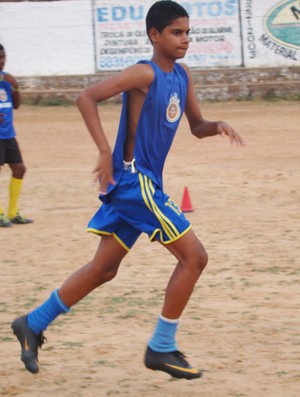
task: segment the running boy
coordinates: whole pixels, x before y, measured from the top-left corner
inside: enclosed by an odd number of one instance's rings
[[[13,123],[13,109],[18,109],[20,105],[20,95],[17,80],[11,75],[3,71],[6,59],[6,55],[4,47],[0,43],[0,168],[6,163],[11,167],[12,174],[9,187],[9,202],[7,216],[5,213],[0,203],[0,227],[9,227],[13,224],[27,224],[32,222],[32,220],[26,218],[18,213],[18,203],[24,176],[26,170],[18,144],[15,137],[16,135]]]
[[[154,332],[147,346],[144,361],[147,368],[166,372],[176,378],[200,378],[201,372],[190,365],[177,347],[175,338],[179,319],[208,260],[206,251],[194,233],[188,220],[163,191],[162,172],[165,160],[183,112],[187,115],[191,131],[198,139],[218,135],[227,135],[232,143],[243,146],[243,140],[229,125],[221,121],[211,122],[203,119],[195,96],[188,66],[174,62],[184,57],[189,45],[189,18],[185,9],[173,1],[165,0],[154,3],[148,12],[146,19],[147,32],[153,47],[152,61],[142,61],[124,70],[118,74],[87,89],[78,96],[77,104],[88,129],[99,151],[99,158],[95,171],[96,178],[100,180],[100,194],[101,206],[89,223],[88,230],[102,236],[94,258],[68,278],[59,289],[53,291],[48,300],[27,315],[17,318],[12,324],[12,328],[22,347],[21,358],[28,370],[34,373],[38,372],[37,356],[39,347],[43,342],[43,331],[59,314],[68,312],[71,307],[96,288],[115,277],[121,262],[142,232],[147,233],[151,241],[157,241],[174,255],[178,263],[167,285],[163,307]],[[123,92],[123,105],[116,144],[112,154],[101,124],[96,104]]]

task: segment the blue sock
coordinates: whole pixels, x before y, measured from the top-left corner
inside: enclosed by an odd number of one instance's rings
[[[27,319],[27,324],[29,328],[31,328],[34,333],[38,335],[47,328],[50,323],[60,314],[69,312],[70,308],[64,304],[58,294],[58,290],[55,290],[45,302],[37,308],[28,314]]]
[[[160,316],[158,320],[156,328],[152,337],[148,344],[151,349],[157,352],[163,352],[161,353],[172,352],[178,350],[176,345],[175,336],[179,322],[179,320],[170,320]]]

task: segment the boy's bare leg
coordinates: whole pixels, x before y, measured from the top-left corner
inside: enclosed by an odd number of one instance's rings
[[[104,283],[112,279],[117,273],[120,264],[127,252],[112,236],[106,236],[101,239],[95,256],[93,260],[71,275],[63,284],[59,290],[55,290],[45,302],[27,315],[16,318],[12,324],[12,328],[20,343],[21,347],[21,359],[24,363],[27,370],[33,373],[39,372],[38,359],[38,348],[42,346],[44,339],[43,332],[54,319],[59,315],[69,311],[72,306],[87,295],[94,289]]]
[[[178,350],[175,338],[180,317],[192,293],[196,283],[207,263],[208,258],[205,249],[191,229],[187,234],[175,242],[166,246],[173,255],[178,259],[178,263],[168,283],[165,295],[165,299],[161,315],[158,320],[156,328],[146,350],[145,359],[144,361],[147,368],[163,371],[176,378],[181,378],[192,379],[201,377],[202,373],[197,369],[192,367],[186,360],[183,354]]]
[[[66,306],[71,307],[87,295],[93,290],[106,282],[108,282],[116,276],[118,269],[122,260],[128,252],[117,241],[113,236],[102,236],[102,237],[95,255],[91,262],[87,264],[71,275],[61,286],[58,291],[60,297]]]
[[[181,315],[192,293],[196,283],[207,263],[208,257],[204,247],[191,229],[187,234],[175,242],[165,246],[179,261],[168,283],[165,295],[165,299],[162,311],[162,316],[169,319],[178,319]]]

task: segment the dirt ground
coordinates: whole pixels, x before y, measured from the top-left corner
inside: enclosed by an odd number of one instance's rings
[[[203,115],[209,119],[223,119],[231,123],[246,140],[247,146],[241,149],[231,146],[226,138],[215,137],[200,141],[193,138],[184,119],[165,166],[165,189],[180,206],[184,187],[188,187],[194,211],[187,215],[209,254],[210,260],[182,317],[178,334],[178,345],[193,364],[204,370],[204,378],[195,381],[173,380],[166,374],[147,370],[143,365],[144,350],[160,312],[165,286],[176,262],[158,243],[150,243],[143,235],[124,261],[116,279],[95,291],[72,309],[71,313],[60,317],[46,331],[47,342],[40,351],[40,374],[33,375],[25,371],[19,357],[19,344],[11,333],[10,324],[13,319],[38,305],[73,271],[90,260],[97,246],[99,238],[86,232],[86,224],[98,207],[97,188],[93,183],[91,174],[96,158],[96,150],[75,107],[22,107],[15,114],[15,124],[27,169],[20,205],[23,214],[34,219],[34,224],[0,229],[1,294],[0,303],[0,396],[49,396],[86,397],[101,396],[178,397],[300,397],[299,233],[300,171],[300,121],[299,102],[250,102],[236,103],[202,104]],[[99,108],[110,142],[114,142],[120,105],[105,105]],[[7,187],[10,175],[6,166],[0,174],[0,201],[7,207]]]

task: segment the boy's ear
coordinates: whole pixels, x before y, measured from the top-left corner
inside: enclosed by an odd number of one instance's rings
[[[151,29],[150,27],[149,34],[149,38],[152,43],[156,43],[158,39],[160,33],[159,32],[156,28],[152,27]]]

